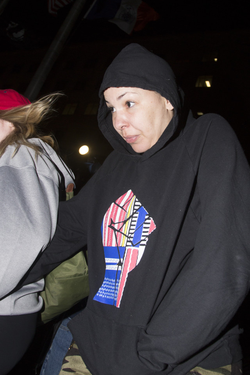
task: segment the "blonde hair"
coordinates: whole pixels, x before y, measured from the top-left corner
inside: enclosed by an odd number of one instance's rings
[[[6,110],[0,110],[0,119],[5,120],[13,124],[14,129],[0,144],[0,157],[3,155],[8,145],[17,145],[14,154],[15,155],[22,144],[35,150],[37,154],[40,152],[39,146],[27,141],[31,138],[38,138],[49,144],[53,149],[55,146],[55,141],[51,135],[42,135],[42,134],[38,126],[41,122],[50,117],[56,111],[52,107],[56,100],[64,94],[58,92],[58,93],[49,94],[34,102],[23,106],[16,107]]]

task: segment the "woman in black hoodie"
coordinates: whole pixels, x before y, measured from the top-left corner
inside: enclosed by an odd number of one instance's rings
[[[90,293],[87,306],[84,311],[73,319],[69,326],[84,362],[92,375],[128,375],[185,374],[190,371],[199,372],[203,368],[211,370],[226,366],[227,370],[238,373],[242,356],[239,344],[239,327],[233,323],[233,318],[248,292],[250,267],[249,249],[250,245],[250,180],[249,167],[236,136],[226,121],[222,117],[212,114],[205,115],[196,120],[183,109],[183,94],[177,85],[172,70],[164,60],[137,44],[130,44],[120,52],[106,71],[100,90],[100,104],[98,116],[99,127],[114,149],[99,170],[74,199],[61,204],[58,227],[53,241],[34,268],[29,277],[38,277],[48,272],[63,260],[80,250],[84,244],[88,244]]]

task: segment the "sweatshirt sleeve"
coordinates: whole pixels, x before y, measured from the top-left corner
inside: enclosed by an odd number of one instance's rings
[[[0,178],[0,193],[1,199],[0,222],[0,262],[1,266],[0,273],[0,298],[2,298],[12,291],[30,267],[40,252],[44,250],[54,233],[57,219],[58,201],[58,182],[43,175],[38,175],[36,168],[32,165],[20,168],[15,163],[11,166],[3,163],[1,167]],[[21,152],[13,158],[23,157]]]
[[[169,372],[178,365],[184,368],[186,361],[192,361],[198,352],[204,351],[204,358],[211,352],[211,348],[217,349],[212,342],[217,339],[216,345],[220,345],[219,338],[243,301],[249,289],[250,259],[250,178],[249,167],[240,145],[233,132],[224,119],[217,117],[211,122],[203,148],[198,169],[197,180],[197,188],[200,196],[201,212],[201,219],[193,251],[191,255],[143,333],[138,343],[138,352],[140,360],[153,370]]]
[[[55,234],[51,242],[44,252],[38,257],[21,282],[19,283],[18,288],[38,280],[46,275],[59,265],[63,261],[71,257],[83,249],[86,245],[86,237],[85,233],[86,229],[85,220],[85,210],[80,208],[85,207],[84,201],[85,193],[84,187],[76,196],[69,200],[64,202],[60,202],[59,206],[58,221]]]

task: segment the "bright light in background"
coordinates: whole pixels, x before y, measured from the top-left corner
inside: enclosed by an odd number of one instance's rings
[[[89,151],[89,147],[86,145],[84,145],[79,148],[79,153],[82,155],[84,155],[88,153]]]
[[[211,87],[211,84],[209,80],[206,80],[205,83],[207,87]]]

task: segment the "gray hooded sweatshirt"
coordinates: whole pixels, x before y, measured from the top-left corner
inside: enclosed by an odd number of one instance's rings
[[[0,224],[0,315],[19,315],[37,312],[42,308],[42,298],[37,295],[44,287],[44,279],[25,286],[14,293],[10,293],[16,286],[29,269],[37,257],[46,247],[52,238],[56,228],[59,199],[59,188],[73,182],[73,174],[50,146],[39,139],[34,139],[28,141],[39,145],[42,151],[37,157],[34,150],[22,145],[14,157],[15,146],[8,146],[4,154],[0,159],[0,193],[1,199]]]

